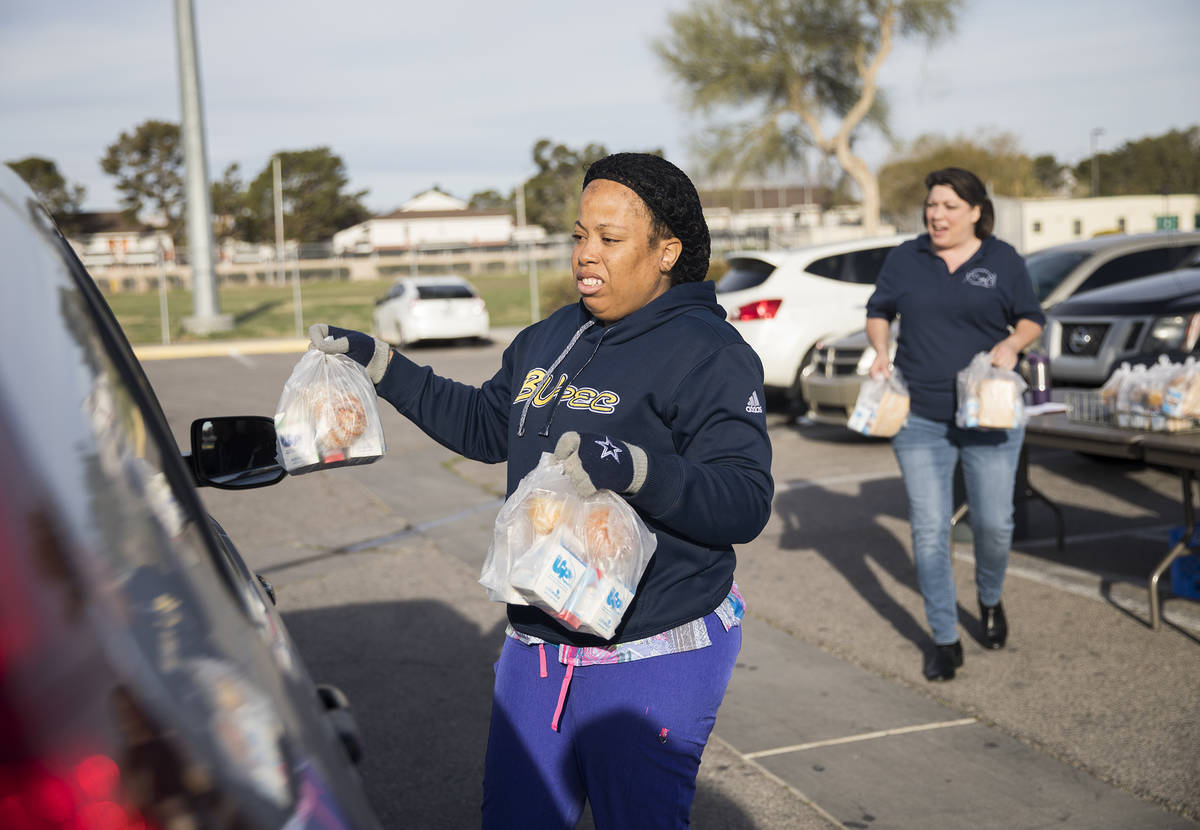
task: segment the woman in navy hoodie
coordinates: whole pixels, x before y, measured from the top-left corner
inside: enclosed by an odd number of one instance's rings
[[[657,549],[615,636],[609,641],[571,630],[533,606],[508,605],[508,633],[498,662],[484,778],[483,827],[573,828],[589,801],[597,828],[670,828],[687,826],[699,763],[739,650],[743,602],[734,580],[734,544],[754,540],[769,518],[773,490],[760,361],[726,320],[707,275],[710,238],[695,188],[682,170],[658,156],[622,152],[593,163],[585,177],[572,260],[580,301],[521,331],[505,351],[499,372],[477,389],[438,376],[365,334],[320,324],[309,332],[317,349],[348,354],[367,368],[378,393],[437,442],[474,460],[507,463],[508,494],[548,451],[564,461],[582,495],[601,487],[622,494],[657,536]]]

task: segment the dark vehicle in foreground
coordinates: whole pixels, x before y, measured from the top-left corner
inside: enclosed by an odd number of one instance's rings
[[[1177,361],[1200,351],[1200,267],[1181,269],[1083,293],[1061,303],[1050,312],[1043,338],[1049,353],[1053,380],[1056,384],[1094,387],[1102,385],[1122,362],[1149,363],[1164,353]]]
[[[360,741],[345,700],[335,688],[314,686],[274,609],[271,587],[250,573],[231,541],[203,508],[196,486],[244,489],[277,483],[285,474],[275,461],[274,422],[262,416],[202,418],[192,424],[190,454],[181,453],[141,367],[90,276],[29,190],[10,170],[0,168],[0,308],[5,309],[5,346],[0,351],[0,828],[7,830],[229,828],[377,828],[354,766]]]
[[[1110,235],[1054,246],[1029,254],[1025,258],[1037,297],[1048,315],[1061,303],[1076,295],[1192,264],[1200,252],[1200,232]],[[845,336],[820,342],[802,372],[801,383],[804,399],[809,403],[808,418],[819,422],[844,424],[853,410],[861,384],[876,355],[863,330]],[[1052,358],[1051,377],[1059,381],[1058,365]],[[895,349],[897,328],[893,326],[892,345]],[[1047,332],[1041,340],[1050,344]]]

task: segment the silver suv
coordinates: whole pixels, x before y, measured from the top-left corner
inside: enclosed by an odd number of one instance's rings
[[[1025,259],[1039,300],[1048,313],[1061,302],[1078,293],[1118,284],[1133,279],[1174,269],[1194,262],[1200,252],[1200,231],[1128,235],[1108,235],[1047,248],[1027,255]],[[860,385],[875,357],[874,349],[868,344],[864,331],[831,341],[819,342],[801,374],[802,395],[809,405],[808,418],[819,422],[844,424],[853,410]],[[1064,352],[1053,343],[1048,330],[1042,337],[1051,356],[1051,374],[1054,381],[1072,381],[1074,367],[1062,365],[1053,355]],[[894,354],[896,329],[893,325],[892,345]]]

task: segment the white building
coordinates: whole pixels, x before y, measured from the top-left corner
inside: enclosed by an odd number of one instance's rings
[[[1054,198],[1020,199],[1005,197],[993,197],[996,214],[995,232],[998,237],[1010,243],[1021,253],[1028,253],[1054,245],[1111,233],[1131,234],[1157,231],[1194,230],[1200,225],[1200,196],[1189,194],[1169,194],[1083,198]]]
[[[390,214],[375,217],[336,233],[333,237],[334,253],[382,253],[406,251],[416,247],[474,246],[507,245],[513,242],[518,229],[508,209],[470,210],[466,202],[432,188],[418,195]],[[531,229],[527,227],[523,239],[529,239]],[[545,236],[540,228],[535,236]]]
[[[81,212],[72,217],[71,231],[68,240],[85,266],[90,269],[101,270],[110,266],[137,265],[153,265],[158,262],[160,249],[165,262],[174,260],[174,245],[170,234],[160,227],[130,219],[120,211],[105,212]]]

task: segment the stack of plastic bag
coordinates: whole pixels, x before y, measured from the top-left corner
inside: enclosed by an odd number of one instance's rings
[[[1099,391],[1101,399],[1114,413],[1114,421],[1118,427],[1156,431],[1176,431],[1193,428],[1200,417],[1200,366],[1193,357],[1188,357],[1183,364],[1173,362],[1163,354],[1150,366],[1124,363],[1115,370]]]
[[[853,411],[846,425],[852,430],[869,436],[889,437],[895,435],[907,420],[910,403],[908,389],[899,370],[894,369],[887,379],[869,378],[863,382]]]
[[[275,415],[278,461],[289,474],[297,475],[322,469],[375,462],[385,454],[386,447],[374,388],[364,368],[345,355],[324,353],[310,348],[299,360],[285,384]]]
[[[479,579],[491,600],[537,606],[572,629],[611,639],[634,598],[637,587],[658,542],[630,505],[610,490],[600,490],[585,499],[579,496],[560,464],[547,452],[504,504],[496,520],[492,542]]]
[[[956,425],[962,428],[991,428],[1006,429],[1022,425],[1026,422],[1023,395],[1027,385],[1016,371],[1002,369],[992,365],[989,353],[981,352],[972,357],[971,363],[957,374],[958,405],[956,412]]]

